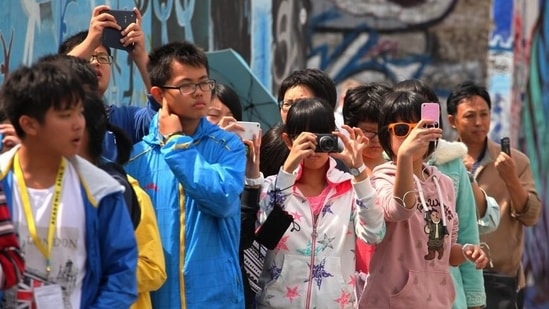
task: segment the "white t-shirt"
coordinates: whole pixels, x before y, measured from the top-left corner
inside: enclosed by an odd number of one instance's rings
[[[58,209],[57,228],[55,233],[50,262],[51,270],[48,276],[46,270],[46,259],[34,244],[29,232],[26,218],[21,205],[21,199],[15,176],[13,189],[14,203],[13,212],[14,224],[19,235],[20,246],[25,255],[26,270],[23,282],[19,285],[16,296],[6,297],[5,301],[18,302],[13,308],[26,308],[24,304],[29,304],[33,286],[44,284],[59,284],[63,289],[64,308],[79,308],[82,291],[82,283],[86,272],[85,215],[78,175],[71,164],[67,162],[62,188],[61,201]],[[54,187],[46,189],[36,189],[28,188],[28,192],[31,203],[36,229],[40,239],[47,248],[48,231],[54,192]]]

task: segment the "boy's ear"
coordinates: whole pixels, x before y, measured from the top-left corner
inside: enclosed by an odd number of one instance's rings
[[[162,106],[163,104],[163,95],[162,90],[160,87],[156,86],[152,86],[150,90],[150,93],[156,101],[156,102]]]
[[[448,119],[449,123],[452,128],[455,128],[455,116],[453,115],[448,115]]]
[[[293,143],[292,139],[291,139],[287,133],[282,133],[281,137],[284,143],[286,144],[287,148],[291,150]]]
[[[27,115],[24,115],[19,118],[19,124],[26,135],[33,136],[37,134],[40,129],[40,124],[37,119],[31,117]]]

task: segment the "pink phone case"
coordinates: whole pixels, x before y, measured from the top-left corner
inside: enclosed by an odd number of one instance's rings
[[[437,103],[422,103],[421,108],[421,119],[430,120],[434,121],[438,124],[440,117],[440,105]]]

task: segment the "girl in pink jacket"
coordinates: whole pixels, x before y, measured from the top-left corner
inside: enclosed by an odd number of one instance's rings
[[[477,244],[456,244],[458,220],[455,210],[455,195],[451,179],[439,172],[436,167],[427,166],[424,162],[436,147],[436,140],[442,136],[442,131],[433,121],[420,119],[421,104],[427,101],[421,95],[411,92],[391,92],[386,96],[379,122],[379,139],[382,146],[392,160],[374,169],[372,180],[377,193],[378,205],[383,208],[387,228],[386,237],[377,247],[370,264],[370,274],[361,303],[361,308],[451,308],[455,295],[452,280],[449,273],[449,265],[456,266],[468,260],[476,264],[476,268],[483,268],[489,260]]]

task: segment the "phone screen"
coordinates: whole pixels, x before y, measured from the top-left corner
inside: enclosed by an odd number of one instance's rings
[[[104,28],[102,40],[105,47],[125,50],[129,50],[133,49],[133,46],[124,47],[120,41],[122,38],[121,29],[120,31],[116,29],[112,28]],[[106,13],[113,15],[119,25],[121,26],[122,30],[124,29],[132,23],[136,22],[136,16],[133,11],[117,10],[107,10]]]
[[[501,137],[500,143],[501,147],[501,151],[505,153],[510,156],[511,154],[510,144],[510,140],[509,137],[503,137],[502,139]]]

